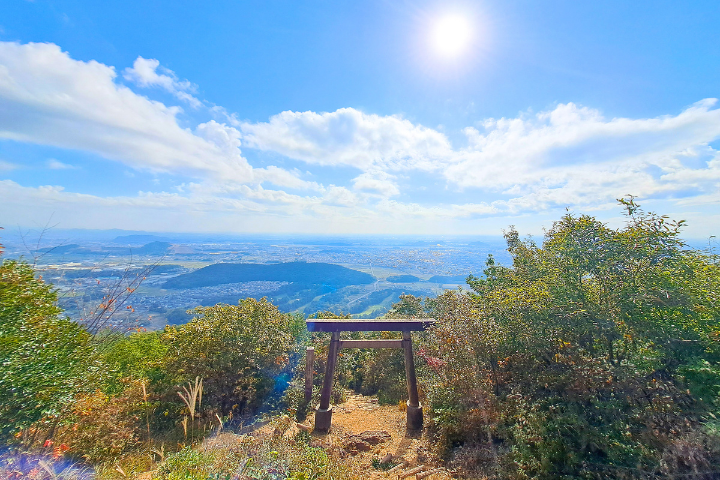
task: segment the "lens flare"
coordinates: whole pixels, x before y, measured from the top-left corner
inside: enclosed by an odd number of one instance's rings
[[[447,15],[440,18],[433,28],[432,37],[432,44],[436,52],[444,57],[453,58],[458,56],[464,52],[468,47],[472,36],[472,32],[469,23],[466,18],[459,15]]]

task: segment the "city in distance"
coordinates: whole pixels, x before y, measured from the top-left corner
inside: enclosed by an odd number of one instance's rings
[[[310,315],[322,311],[349,314],[357,318],[374,318],[385,314],[400,295],[435,296],[446,289],[463,288],[468,275],[481,276],[489,254],[500,264],[510,261],[502,236],[335,236],[158,234],[139,232],[50,229],[44,232],[3,232],[8,257],[35,262],[38,273],[58,288],[60,305],[71,318],[82,322],[95,317],[109,299],[117,296],[117,303],[105,311],[111,314],[110,325],[122,329],[144,328],[150,330],[162,329],[165,325],[185,323],[191,319],[190,309],[219,303],[236,304],[239,299],[267,297],[283,311]]]

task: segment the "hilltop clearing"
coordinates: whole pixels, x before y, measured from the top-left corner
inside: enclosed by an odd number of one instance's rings
[[[313,442],[330,453],[338,456],[352,473],[352,478],[365,479],[395,478],[399,474],[412,468],[424,465],[425,472],[442,466],[442,461],[431,453],[432,446],[425,432],[408,432],[406,428],[406,413],[396,405],[379,405],[377,398],[354,394],[349,394],[345,402],[333,407],[332,428],[328,434],[312,433]],[[426,478],[433,480],[452,478],[448,471],[440,471]],[[292,425],[284,435],[294,435],[298,430],[298,426]],[[405,465],[390,473],[386,472],[395,465]],[[311,415],[305,424],[313,425],[315,418]]]
[[[397,406],[379,405],[377,398],[349,393],[346,402],[334,406],[333,424],[329,434],[312,432],[313,416],[300,424],[286,416],[276,417],[256,430],[241,434],[223,432],[206,439],[191,452],[187,450],[173,455],[150,471],[136,475],[140,479],[161,478],[223,478],[227,474],[240,479],[263,478],[316,478],[379,479],[394,478],[414,470],[431,473],[425,477],[429,480],[442,480],[452,478],[451,472],[445,469],[441,460],[431,453],[431,443],[423,432],[408,432],[405,427],[405,413]],[[407,478],[417,478],[411,474]]]

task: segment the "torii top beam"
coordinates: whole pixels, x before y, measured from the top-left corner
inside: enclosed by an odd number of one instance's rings
[[[431,318],[403,319],[342,319],[334,318],[332,319],[307,319],[306,322],[308,332],[331,332],[354,331],[400,331],[404,332],[417,331],[423,331],[434,324],[435,320]]]

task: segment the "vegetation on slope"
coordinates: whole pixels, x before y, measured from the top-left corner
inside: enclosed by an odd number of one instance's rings
[[[431,435],[450,465],[470,478],[524,479],[587,478],[717,478],[720,467],[720,264],[715,254],[687,249],[679,238],[682,223],[644,212],[631,199],[623,200],[628,225],[614,230],[591,217],[566,215],[548,230],[541,246],[512,229],[505,234],[513,266],[499,266],[489,257],[484,277],[469,277],[470,291],[448,291],[434,299],[403,296],[389,316],[434,316],[438,321],[433,330],[415,336],[419,379]],[[334,470],[343,461],[300,442],[264,447],[252,446],[222,458],[185,447],[174,453],[153,454],[160,463],[149,460],[159,444],[189,446],[222,424],[226,428],[264,408],[289,409],[301,417],[307,409],[300,382],[305,345],[316,346],[316,372],[324,371],[327,354],[327,334],[307,334],[302,316],[283,314],[267,300],[242,299],[238,304],[198,308],[191,323],[157,332],[135,332],[127,336],[88,333],[59,314],[53,292],[26,264],[4,261],[0,269],[0,434],[4,442],[26,449],[61,448],[55,453],[104,466],[104,476],[120,475],[113,466],[122,465],[126,474],[154,468],[162,478],[200,478],[227,473],[254,454],[269,466],[273,454],[284,476],[323,478],[309,459]],[[383,402],[397,402],[405,395],[402,354],[392,350],[347,350],[338,361],[336,385],[380,396]],[[205,389],[192,411],[177,393],[201,377]],[[393,338],[396,333],[352,333],[355,338]],[[316,393],[322,378],[316,375]]]
[[[277,281],[295,283],[305,285],[327,285],[339,288],[350,285],[360,285],[373,283],[375,279],[371,275],[334,264],[297,262],[274,264],[240,264],[218,263],[170,279],[164,284],[164,288],[192,288],[242,282],[261,281]]]
[[[29,427],[42,421],[53,426],[52,419],[62,414],[71,403],[73,394],[87,387],[88,377],[93,374],[92,365],[87,363],[87,355],[91,350],[88,334],[77,324],[60,316],[61,312],[55,305],[57,296],[50,286],[35,278],[33,269],[29,265],[12,261],[4,261],[0,266],[0,441],[10,438],[16,434],[30,435]]]
[[[685,249],[679,235],[682,223],[642,211],[631,199],[623,201],[628,218],[627,227],[614,231],[591,217],[566,215],[547,232],[542,246],[521,238],[513,228],[505,234],[513,262],[512,267],[501,267],[488,260],[485,279],[470,278],[471,293],[448,292],[423,306],[440,321],[419,353],[425,360],[425,379],[432,420],[441,442],[484,475],[508,478],[649,478],[654,476],[689,475],[693,478],[715,478],[720,467],[717,418],[720,413],[720,267],[717,256]]]

